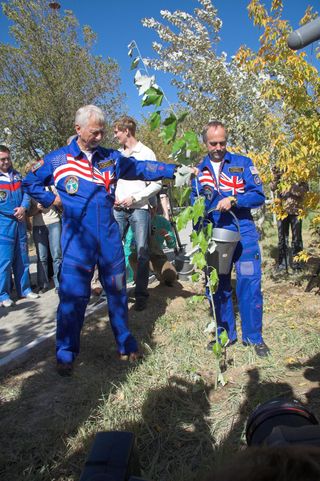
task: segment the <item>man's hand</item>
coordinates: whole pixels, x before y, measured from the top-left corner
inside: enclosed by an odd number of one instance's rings
[[[37,209],[41,212],[43,212],[45,209],[43,205],[39,203],[37,203]]]
[[[26,209],[23,207],[22,206],[14,208],[14,217],[20,222],[24,222],[25,220],[25,215]]]
[[[53,201],[52,206],[55,206],[58,210],[62,210],[62,204],[61,199],[59,195],[56,195],[54,202]]]
[[[120,201],[118,200],[120,199],[116,199],[114,204],[116,207],[129,208],[133,205],[136,201],[134,197],[135,196],[130,196]]]
[[[222,211],[226,211],[230,210],[232,206],[231,199],[228,197],[226,197],[219,201],[216,207],[215,206],[215,210]]]

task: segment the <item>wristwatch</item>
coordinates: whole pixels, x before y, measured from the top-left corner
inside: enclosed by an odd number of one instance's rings
[[[230,201],[232,207],[236,205],[237,205],[237,198],[233,196],[229,196],[228,198]]]

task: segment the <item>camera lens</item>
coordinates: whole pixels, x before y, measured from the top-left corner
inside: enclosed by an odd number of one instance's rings
[[[248,418],[246,430],[246,438],[248,446],[260,445],[263,444],[274,428],[280,426],[287,426],[291,428],[298,428],[304,426],[310,426],[319,424],[314,414],[310,411],[302,404],[296,400],[290,401],[277,398],[277,399],[270,400],[258,406]]]

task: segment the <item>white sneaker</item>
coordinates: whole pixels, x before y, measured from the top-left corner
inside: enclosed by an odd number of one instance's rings
[[[25,297],[28,299],[36,299],[40,297],[37,293],[31,292],[29,292]]]
[[[14,303],[12,299],[8,298],[9,299],[4,299],[6,300],[2,301],[2,306],[7,308],[11,307]]]

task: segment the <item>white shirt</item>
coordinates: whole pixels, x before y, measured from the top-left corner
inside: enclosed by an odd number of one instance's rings
[[[115,193],[116,197],[120,202],[129,196],[133,196],[136,200],[130,208],[137,209],[148,209],[148,199],[158,193],[161,189],[161,181],[154,182],[148,182],[140,180],[130,180],[118,179]],[[142,143],[139,140],[129,153],[125,152],[123,148],[119,149],[122,155],[127,157],[131,156],[140,161],[156,161],[156,157],[153,151]]]

